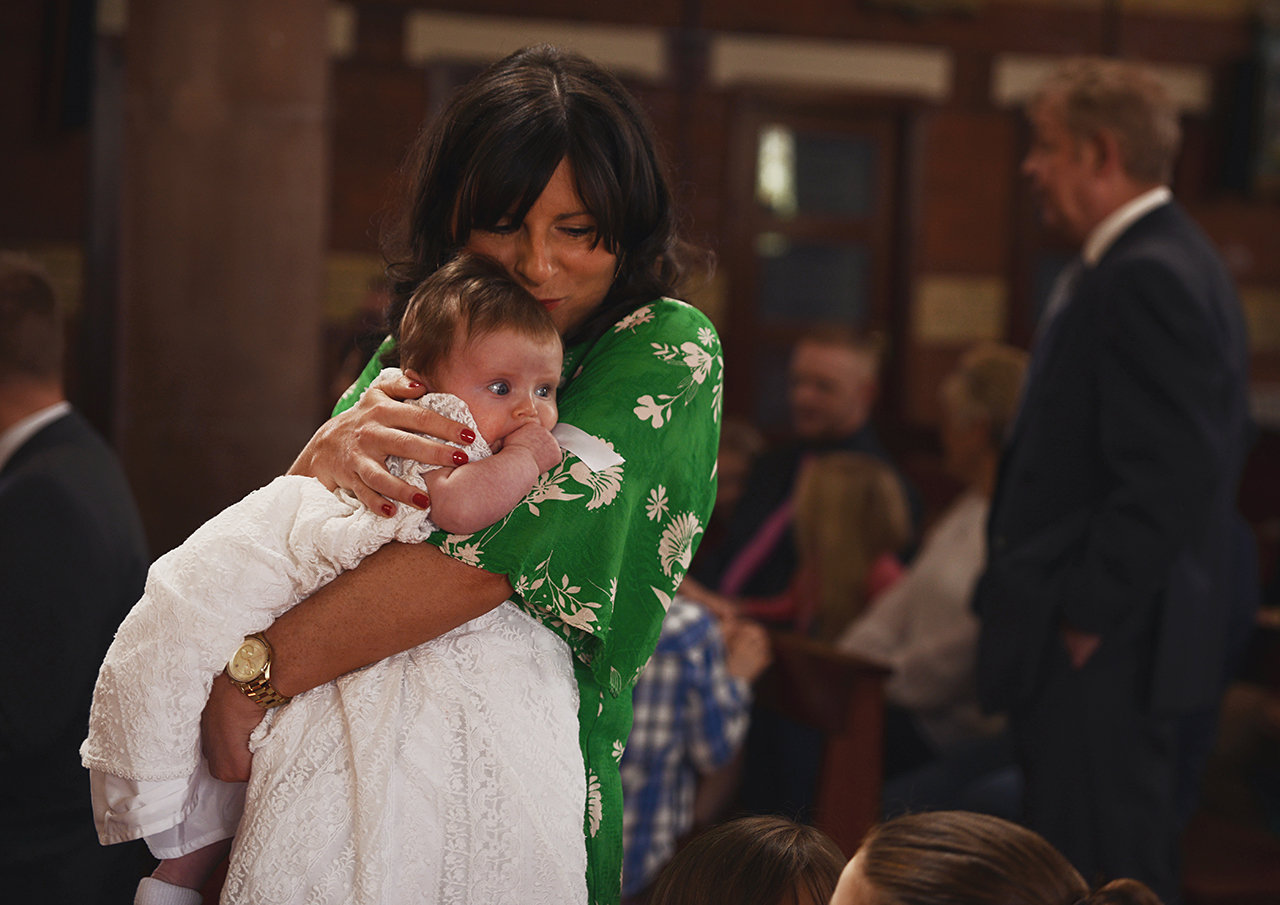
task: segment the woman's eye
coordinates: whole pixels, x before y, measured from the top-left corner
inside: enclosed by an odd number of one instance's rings
[[[597,229],[593,226],[567,226],[561,229],[567,235],[573,238],[586,238],[593,237]]]
[[[496,395],[503,396],[509,393],[509,385],[504,381],[497,381],[488,385],[488,390]]]
[[[479,228],[479,230],[485,232],[496,235],[508,235],[514,232],[519,226],[510,220],[504,220],[490,226]]]

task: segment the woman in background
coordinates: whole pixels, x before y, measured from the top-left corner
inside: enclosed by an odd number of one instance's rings
[[[879,598],[839,637],[839,648],[892,669],[886,684],[885,806],[892,813],[923,808],[988,810],[1015,818],[1017,785],[1003,780],[987,786],[988,779],[1013,763],[1002,719],[984,716],[977,700],[973,674],[979,625],[969,604],[986,556],[986,521],[1003,439],[1016,413],[1027,354],[1006,345],[982,344],[967,351],[941,388],[944,465],[966,488],[928,531],[920,550],[902,579]]]

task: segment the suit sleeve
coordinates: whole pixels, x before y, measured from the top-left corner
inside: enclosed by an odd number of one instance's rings
[[[1085,632],[1104,634],[1140,607],[1149,605],[1162,590],[1177,554],[1205,525],[1214,500],[1235,470],[1231,456],[1228,348],[1209,308],[1210,299],[1195,296],[1193,277],[1178,272],[1178,263],[1150,258],[1122,263],[1100,298],[1100,350],[1096,389],[1099,400],[1099,453],[1106,478],[1105,493],[1092,517],[1082,558],[1067,575],[1062,590],[1065,622]]]
[[[57,677],[56,681],[8,682],[0,699],[0,751],[35,753],[55,743],[74,722],[86,722],[87,689],[91,689],[102,658],[91,630],[100,621],[93,611],[101,604],[102,574],[76,558],[91,554],[98,542],[87,515],[58,483],[37,475],[11,483],[0,495],[0,568],[6,625],[11,641],[5,658],[11,677]]]

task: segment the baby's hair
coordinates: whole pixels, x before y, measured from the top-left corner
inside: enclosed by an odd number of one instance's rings
[[[548,311],[530,293],[513,281],[501,265],[485,256],[461,253],[431,274],[413,294],[395,335],[397,356],[384,358],[384,363],[414,370],[427,379],[433,378],[455,349],[501,329],[510,330],[530,340],[561,343],[559,333]]]
[[[711,828],[693,838],[656,878],[648,905],[714,905],[725,901],[739,905],[795,905],[802,901],[826,903],[834,891],[846,859],[834,841],[819,830],[782,817],[769,815],[738,818]]]

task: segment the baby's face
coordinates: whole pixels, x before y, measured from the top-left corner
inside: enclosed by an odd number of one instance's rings
[[[465,402],[473,415],[480,433],[495,453],[509,434],[530,422],[537,422],[550,431],[558,419],[556,396],[562,364],[561,346],[557,340],[538,341],[508,330],[499,330],[456,348],[430,387],[434,391],[453,394]]]

